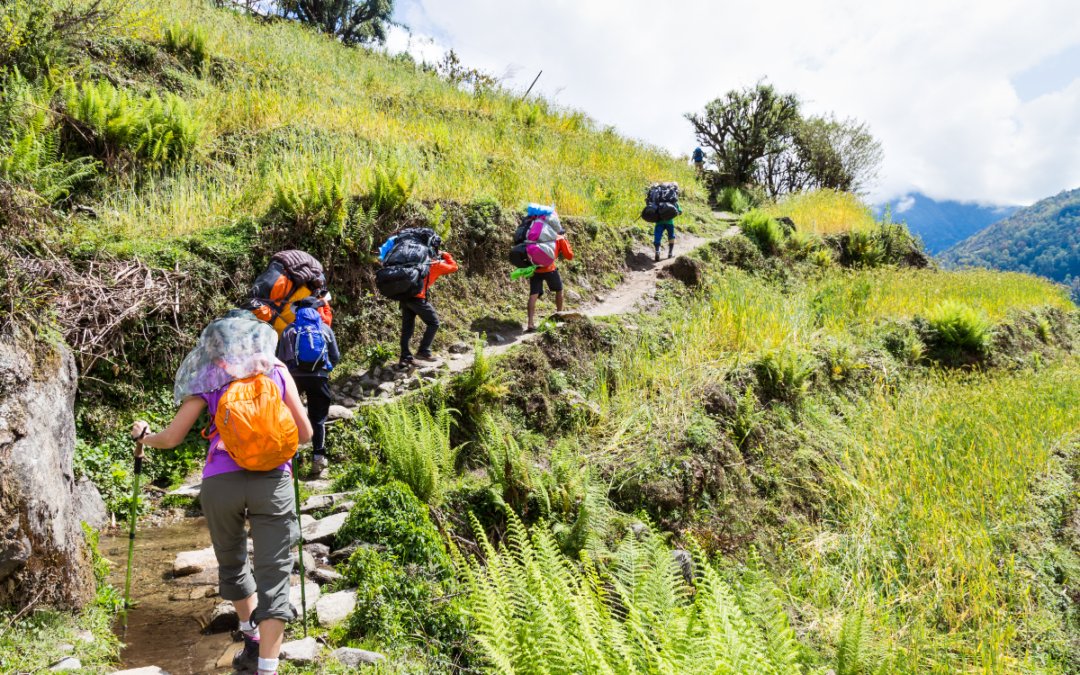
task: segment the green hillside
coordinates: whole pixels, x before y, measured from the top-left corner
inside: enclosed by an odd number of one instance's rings
[[[736,231],[714,217],[685,162],[541,99],[466,83],[400,56],[344,46],[292,22],[264,20],[195,0],[111,4],[68,31],[50,1],[4,4],[0,111],[0,328],[44,358],[62,341],[78,355],[76,475],[91,478],[122,526],[132,484],[130,424],[142,418],[157,428],[170,420],[172,375],[204,325],[238,301],[275,251],[302,247],[325,263],[344,360],[332,381],[345,392],[396,355],[399,308],[372,292],[378,245],[401,226],[429,225],[440,229],[461,269],[434,284],[430,296],[444,321],[435,348],[466,341],[474,359],[460,374],[442,371],[389,401],[362,405],[329,429],[330,485],[303,491],[356,492],[332,547],[346,550],[324,592],[357,587],[356,608],[335,627],[307,626],[324,647],[316,664],[281,663],[281,675],[350,672],[329,658],[330,649],[355,646],[387,655],[378,673],[502,673],[1023,674],[1059,675],[1080,669],[1080,536],[1080,461],[1075,435],[1080,426],[1080,315],[1063,287],[1023,272],[936,269],[904,225],[877,219],[856,196],[827,190],[796,195],[742,214]],[[493,356],[481,338],[522,327],[526,290],[505,259],[519,214],[528,201],[555,203],[565,218],[576,258],[560,264],[576,310],[637,278],[653,261],[634,252],[652,233],[637,217],[644,190],[655,179],[678,179],[686,195],[677,227],[703,239],[644,289],[642,308],[544,323],[537,337]],[[24,598],[0,611],[0,672],[31,672],[74,653],[88,672],[111,673],[122,653],[109,628],[119,604],[106,562],[99,560],[97,602],[77,610]],[[200,527],[198,499],[162,494],[200,471],[207,444],[194,430],[176,450],[152,452],[139,527]],[[174,603],[168,574],[143,591]],[[193,614],[158,631],[200,631]],[[74,642],[76,627],[95,632],[93,647]],[[303,635],[294,622],[285,640]]]
[[[1065,191],[1017,211],[1009,217],[962,241],[940,255],[942,262],[950,266],[977,266],[1040,275],[1069,286],[1074,296],[1080,296],[1080,203],[1080,189]]]

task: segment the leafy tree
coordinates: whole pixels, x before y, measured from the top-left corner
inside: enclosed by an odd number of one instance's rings
[[[728,93],[708,104],[703,113],[685,115],[693,126],[699,142],[711,149],[718,168],[712,179],[714,193],[728,187],[760,186],[773,197],[810,188],[826,188],[857,193],[875,181],[882,158],[881,144],[872,136],[866,124],[853,119],[839,120],[833,114],[804,118],[800,112],[800,102],[795,94],[780,94],[770,85],[760,82],[754,87]]]
[[[801,119],[799,110],[800,102],[794,94],[779,94],[772,85],[759,81],[755,86],[731,91],[707,104],[703,113],[688,113],[684,116],[693,126],[699,143],[711,149],[718,169],[721,186],[743,186],[757,182],[756,177],[761,168],[763,159],[770,158],[777,160],[788,147]]]
[[[326,34],[333,35],[344,44],[351,45],[377,43],[382,44],[386,42],[388,28],[391,24],[394,7],[394,0],[278,0],[277,5],[281,16],[310,24]]]

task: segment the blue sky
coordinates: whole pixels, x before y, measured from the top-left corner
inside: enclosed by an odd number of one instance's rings
[[[696,145],[682,112],[697,110],[729,89],[752,84],[763,76],[783,90],[799,92],[809,110],[865,120],[884,145],[886,157],[881,179],[870,197],[879,203],[917,190],[935,198],[998,204],[1025,204],[1080,184],[1080,15],[1076,0],[878,0],[758,0],[670,0],[665,3],[639,0],[398,0],[396,17],[412,29],[412,37],[396,30],[388,46],[434,60],[452,46],[467,65],[508,76],[506,84],[523,90],[542,68],[537,90],[563,105],[582,109],[601,124],[613,124],[623,133],[683,155]]]

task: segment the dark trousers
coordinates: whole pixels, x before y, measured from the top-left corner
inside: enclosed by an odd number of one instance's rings
[[[325,453],[325,427],[332,398],[327,377],[315,375],[311,376],[297,376],[294,372],[294,377],[299,393],[307,393],[307,412],[309,420],[313,428],[312,442],[314,455],[321,455]]]
[[[424,298],[413,298],[409,300],[400,302],[402,312],[401,349],[401,360],[411,360],[410,342],[415,330],[415,320],[417,316],[425,323],[426,328],[417,351],[420,356],[431,356],[431,347],[440,324],[439,319],[432,305]]]

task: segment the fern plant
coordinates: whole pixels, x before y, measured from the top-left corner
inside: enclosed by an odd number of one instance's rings
[[[379,216],[399,211],[410,199],[416,184],[417,176],[415,172],[403,170],[396,163],[376,166],[373,172],[369,187],[368,202]]]
[[[797,401],[808,388],[816,366],[814,358],[804,352],[790,349],[785,346],[778,351],[771,351],[762,356],[755,365],[758,378],[766,392],[772,396],[792,402]]]
[[[324,163],[310,169],[300,176],[289,173],[275,174],[275,188],[270,211],[275,212],[294,222],[303,231],[315,231],[328,239],[348,234],[348,245],[355,246],[361,242],[363,230],[359,228],[347,228],[349,218],[346,202],[343,164],[338,163]],[[365,223],[364,213],[360,215],[360,224]],[[368,247],[372,243],[369,236]]]
[[[80,87],[69,81],[65,88],[68,115],[91,128],[97,137],[96,150],[110,155],[125,149],[154,167],[165,167],[184,163],[191,155],[202,138],[202,124],[181,98],[170,93],[163,99],[154,94],[145,99],[128,90],[118,89],[104,79],[95,84],[87,84]]]
[[[196,69],[201,72],[207,56],[206,45],[206,35],[205,30],[198,26],[188,26],[177,21],[167,28],[164,35],[166,50],[178,56],[187,55]]]
[[[393,476],[407,485],[420,500],[431,505],[438,505],[442,498],[444,482],[451,477],[458,450],[450,445],[450,428],[453,421],[453,410],[442,405],[434,414],[424,405],[414,405],[397,402],[371,409],[369,420],[377,441]]]
[[[639,543],[633,536],[623,537],[608,571],[602,570],[588,553],[581,553],[579,566],[564,557],[552,532],[540,526],[527,533],[520,521],[511,516],[508,534],[508,546],[494,549],[473,520],[488,564],[473,563],[465,568],[470,591],[467,606],[473,620],[474,636],[495,672],[505,675],[594,675],[742,673],[757,675],[786,675],[798,671],[797,655],[786,619],[768,613],[783,610],[760,600],[755,606],[764,614],[751,616],[742,609],[739,596],[707,561],[697,560],[696,592],[692,595],[669,550],[658,536]]]
[[[98,165],[92,158],[81,157],[68,161],[62,155],[60,149],[60,130],[52,121],[48,106],[54,90],[46,86],[31,85],[16,69],[4,79],[3,88],[8,95],[0,113],[0,122],[3,126],[0,137],[0,178],[13,184],[28,187],[43,203],[54,203],[68,196],[82,182],[94,176]]]
[[[985,353],[989,350],[992,336],[993,322],[984,312],[976,310],[961,302],[953,300],[946,300],[934,306],[926,318],[929,325],[934,330],[941,341],[948,345],[978,353]]]
[[[786,235],[781,225],[764,211],[754,209],[744,214],[739,221],[739,226],[743,234],[757,245],[760,251],[766,255],[774,255],[780,252],[786,239]]]
[[[879,266],[886,260],[886,251],[881,241],[872,232],[864,230],[852,230],[848,235],[844,250],[845,256],[852,266],[863,268],[871,268]]]

